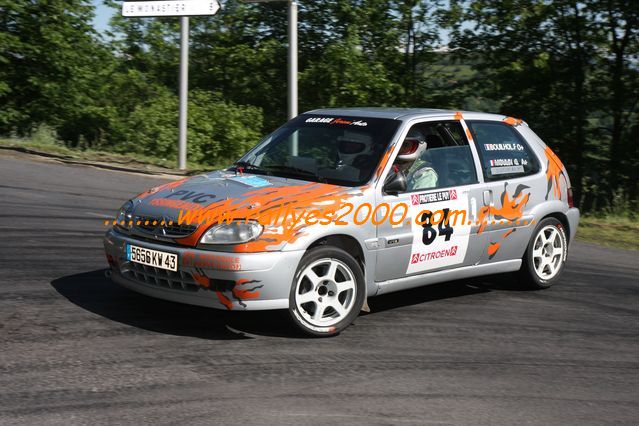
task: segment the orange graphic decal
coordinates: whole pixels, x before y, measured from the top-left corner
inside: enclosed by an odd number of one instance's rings
[[[469,128],[467,126],[466,129],[465,129],[468,140],[472,142],[473,140],[473,138]]]
[[[487,250],[489,257],[489,259],[491,259],[496,255],[498,251],[501,247],[501,242],[491,242]],[[512,228],[504,233],[501,238],[505,239],[510,235],[516,231],[516,228]]]
[[[159,198],[150,201],[148,205],[170,208],[179,210],[180,209],[198,210],[204,207],[200,204],[195,203],[186,201],[169,199],[165,198]]]
[[[488,251],[489,258],[491,258],[492,259],[499,249],[501,245],[501,243],[499,242],[491,242],[488,247],[487,251]]]
[[[502,236],[502,238],[506,238],[516,230],[517,229],[513,228],[505,232]]]
[[[520,119],[516,119],[512,117],[507,117],[502,121],[512,126],[518,126],[522,124],[524,120]]]
[[[530,188],[528,186],[521,184],[517,187],[512,199],[508,193],[507,188],[508,183],[505,183],[504,190],[501,195],[501,207],[487,206],[482,207],[479,212],[479,216],[478,220],[481,224],[478,230],[478,235],[483,232],[489,216],[492,214],[495,219],[503,219],[514,222],[523,216],[523,210],[530,197],[529,193],[524,194],[522,190]]]
[[[458,111],[458,112],[455,113],[454,119],[460,121],[463,129],[464,130],[468,140],[471,142],[473,141],[473,137],[471,132],[470,130],[463,119],[463,117],[462,113]]]
[[[482,233],[486,225],[488,216],[492,214],[494,219],[505,219],[518,225],[523,214],[523,211],[530,197],[529,193],[524,194],[524,190],[530,187],[520,184],[516,189],[512,197],[508,194],[507,187],[508,183],[505,183],[504,190],[501,195],[501,207],[497,208],[493,206],[483,206],[479,213],[479,221],[481,224],[478,230],[478,234]],[[501,247],[501,242],[490,242],[487,251],[490,260],[493,258]],[[512,228],[503,233],[501,239],[505,239],[515,232],[517,228]]]
[[[380,161],[380,163],[378,167],[375,172],[374,179],[376,183],[379,179],[383,171],[389,160],[393,150],[393,145],[390,145],[386,150],[383,155]]]
[[[141,199],[147,198],[147,197],[156,193],[164,190],[177,188],[183,184],[187,181],[191,179],[191,177],[186,178],[182,179],[176,181],[167,183],[150,189],[142,193],[137,195],[136,198]]]
[[[261,282],[257,280],[253,280],[241,279],[237,281],[235,286],[232,291],[233,295],[235,296],[237,300],[249,299],[253,299],[259,297],[260,292],[254,291],[262,287],[262,285],[258,286],[255,286],[251,288],[239,288],[243,285]]]
[[[243,307],[247,307],[243,300],[256,298],[260,296],[258,289],[263,287],[263,285],[255,285],[251,287],[241,287],[250,284],[260,283],[260,280],[253,280],[241,279],[236,281],[220,280],[210,279],[201,268],[196,268],[197,272],[193,273],[194,280],[204,288],[209,290],[214,291],[220,302],[229,310],[233,308],[233,303],[225,293],[230,292],[232,297]]]
[[[227,297],[220,291],[215,291],[216,294],[220,302],[229,310],[231,310],[233,305],[232,304],[231,300]]]
[[[561,188],[560,179],[564,172],[565,168],[560,160],[549,147],[545,147],[544,152],[548,160],[546,177],[548,181],[548,185],[547,189],[546,198],[547,200],[554,183],[554,194],[557,199],[561,200]]]
[[[276,249],[285,243],[292,243],[304,234],[304,230],[308,225],[302,216],[305,211],[314,210],[319,218],[334,218],[340,209],[351,197],[361,195],[360,190],[349,190],[339,186],[319,183],[309,183],[303,185],[295,186],[262,188],[246,193],[243,198],[220,200],[198,211],[190,218],[206,218],[206,222],[200,224],[195,232],[187,237],[176,239],[178,243],[189,246],[196,246],[204,232],[211,226],[215,224],[236,219],[241,220],[256,220],[264,225],[268,224],[273,217],[277,218],[277,223],[272,226],[265,226],[262,234],[257,240],[233,246],[236,252],[257,252],[268,251],[269,247]],[[192,224],[199,224],[196,219]]]

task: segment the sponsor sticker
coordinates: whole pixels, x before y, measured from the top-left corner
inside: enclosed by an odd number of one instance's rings
[[[419,253],[413,253],[411,257],[411,264],[415,264],[429,260],[437,259],[456,255],[458,248],[457,244],[451,248],[435,251]]]
[[[491,167],[490,171],[492,175],[509,174],[525,173],[524,172],[524,167],[521,165],[517,166],[513,166],[495,167]]]
[[[228,270],[232,270],[237,271],[241,270],[241,262],[239,257],[217,255],[205,253],[200,253],[189,251],[183,253],[182,262],[183,266],[188,267],[195,267],[205,269]]]
[[[258,188],[267,186],[272,184],[268,180],[261,178],[257,176],[237,176],[229,178],[229,179],[249,186]]]
[[[305,120],[305,123],[318,123],[336,125],[345,125],[361,127],[367,127],[368,123],[364,121],[360,120],[349,120],[341,118],[325,117],[312,117]]]
[[[334,119],[333,118],[317,117],[313,117],[305,120],[306,123],[322,123],[327,124],[331,123]]]
[[[167,195],[162,198],[166,199],[170,199],[183,201],[190,202],[203,205],[210,204],[216,197],[216,195],[207,193],[187,190],[179,190],[175,191],[172,191]]]
[[[529,162],[525,159],[511,158],[500,158],[496,159],[492,159],[488,161],[490,161],[490,166],[497,167],[508,166],[527,165],[528,163]]]
[[[456,200],[457,198],[457,190],[446,190],[444,191],[440,191],[432,192],[421,194],[415,194],[411,195],[411,201],[412,205],[419,205],[439,202],[443,201]]]
[[[524,151],[524,146],[519,143],[497,143],[495,144],[484,144],[484,149],[487,151]]]

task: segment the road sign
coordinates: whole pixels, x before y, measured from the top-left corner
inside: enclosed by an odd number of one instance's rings
[[[148,17],[181,16],[214,15],[221,8],[218,0],[168,0],[164,1],[139,1],[123,2],[122,13],[123,17]]]
[[[122,13],[123,17],[150,17],[179,16],[181,25],[180,50],[179,99],[179,113],[178,160],[178,166],[180,170],[185,170],[187,166],[187,146],[188,82],[188,62],[189,16],[208,15],[215,15],[221,7],[218,0],[169,0],[165,1],[143,1],[123,2]]]

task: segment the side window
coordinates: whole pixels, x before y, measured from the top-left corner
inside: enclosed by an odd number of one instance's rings
[[[497,122],[468,121],[467,123],[472,133],[478,149],[485,179],[489,181],[508,179],[530,175],[539,172],[539,165],[538,161],[528,145],[515,129],[509,125]]]
[[[440,122],[429,122],[415,124],[410,130],[395,163],[405,174],[407,178],[407,192],[435,189],[472,184],[477,182],[472,152],[460,123],[456,121],[444,121]]]

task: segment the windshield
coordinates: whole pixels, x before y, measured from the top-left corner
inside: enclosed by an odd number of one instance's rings
[[[235,168],[244,168],[247,173],[264,174],[349,186],[359,186],[369,181],[398,127],[401,122],[395,120],[363,117],[346,117],[308,114],[300,116],[280,128],[266,138],[237,162]]]

